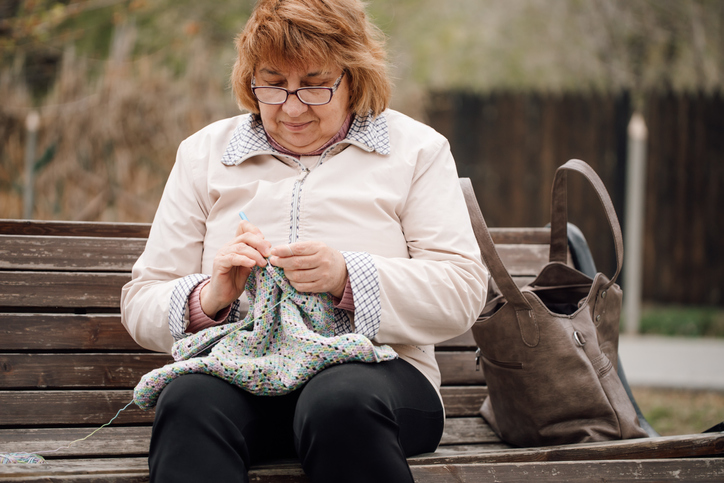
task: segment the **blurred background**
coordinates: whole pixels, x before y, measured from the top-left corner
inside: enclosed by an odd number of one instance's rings
[[[460,175],[471,177],[489,226],[542,226],[549,222],[550,190],[556,167],[573,157],[585,160],[598,172],[609,190],[627,238],[626,271],[640,273],[639,279],[620,279],[625,292],[644,302],[623,328],[632,342],[641,334],[724,342],[724,1],[709,0],[371,0],[368,8],[377,25],[386,33],[395,86],[393,107],[432,126],[449,138]],[[151,222],[180,141],[212,121],[239,114],[227,81],[235,56],[232,42],[254,6],[251,0],[0,0],[0,218],[126,222]],[[671,434],[701,431],[724,419],[724,389],[708,382],[691,388],[643,378],[637,381],[637,397],[659,432]],[[612,275],[616,266],[610,232],[595,197],[581,180],[569,176],[569,217],[587,237],[599,270]],[[709,345],[712,357],[699,363],[724,374],[724,345]],[[633,131],[628,128],[635,113],[641,121]],[[643,349],[622,344],[622,348],[638,355]]]

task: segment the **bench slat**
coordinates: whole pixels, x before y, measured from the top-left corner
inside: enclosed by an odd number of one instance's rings
[[[6,270],[114,272],[129,272],[145,247],[146,239],[120,238],[20,236],[0,235],[0,269]],[[546,263],[549,249],[548,245],[535,244],[527,245],[500,244],[495,246],[511,276],[535,276]]]
[[[11,235],[44,236],[110,237],[119,238],[147,238],[150,231],[151,225],[147,223],[78,222],[66,221],[0,219],[0,233]],[[489,231],[494,243],[523,244],[546,244],[550,242],[550,229],[545,227],[528,228],[522,227],[490,227]]]
[[[102,388],[133,388],[145,373],[174,361],[169,355],[153,353],[127,354],[98,354],[94,353],[68,354],[27,354],[9,353],[0,355],[0,387],[7,389],[26,389],[43,388],[47,389],[95,387]],[[443,385],[485,384],[483,371],[475,371],[474,352],[437,352],[436,357],[441,370]]]
[[[475,356],[475,352],[471,351],[443,351],[435,353],[435,357],[438,363],[441,373],[442,381],[442,385],[478,385],[485,384],[485,377],[481,365],[480,370],[476,371]]]
[[[667,481],[720,482],[724,476],[724,458],[619,460],[609,461],[587,461],[504,463],[459,463],[454,460],[445,465],[430,464],[423,458],[412,457],[408,460],[416,483],[462,483],[488,481],[523,481],[560,482],[590,481],[594,475],[596,480],[611,482],[650,481]],[[16,475],[18,480],[4,476],[3,481],[21,481],[29,483],[52,481],[67,483],[73,482],[100,481],[116,483],[139,483],[148,481],[148,467],[147,458],[108,458],[49,461],[41,465],[0,465],[0,475]],[[308,483],[309,479],[303,473],[298,463],[254,468],[249,472],[250,481],[261,483]]]
[[[503,443],[500,439],[492,430],[482,417],[478,416],[477,417],[455,418],[447,418],[445,424],[445,428],[440,445],[469,444],[486,444],[490,443],[499,444]]]
[[[119,238],[65,237],[18,236],[0,235],[0,269],[6,270],[93,271],[120,272],[129,271],[145,247],[145,239]]]
[[[53,458],[62,457],[85,458],[91,457],[148,455],[151,432],[151,426],[117,427],[114,422],[112,426],[104,428],[86,440],[78,441],[92,432],[95,428],[84,427],[80,428],[0,429],[0,452],[31,452],[54,451],[45,455]],[[480,417],[448,420],[442,439],[441,445],[474,445],[478,450],[500,448],[501,441],[484,423]],[[56,452],[57,448],[64,448]]]
[[[486,386],[444,386],[440,389],[447,418],[455,417],[478,416],[481,405],[488,394],[488,390]]]
[[[535,277],[548,262],[549,245],[525,245],[497,244],[496,249],[508,272],[514,277],[526,276],[529,277]]]
[[[61,236],[94,237],[133,238],[147,238],[150,231],[151,224],[125,223],[94,222],[51,221],[37,220],[20,220],[0,219],[0,233],[10,235],[43,236]]]
[[[78,441],[92,432],[96,428],[53,428],[31,429],[10,429],[0,430],[0,452],[21,452],[40,453],[49,458],[59,458],[66,457],[81,458],[111,456],[141,456],[148,455],[152,426],[115,427],[115,421],[113,426],[104,428],[86,440]],[[59,451],[52,451],[59,448],[64,448]]]
[[[494,449],[490,446],[463,445],[465,451],[458,451],[455,445],[441,448],[436,452],[419,457],[432,464],[507,463],[521,463],[533,461],[579,461],[602,460],[626,460],[672,458],[704,457],[724,454],[724,433],[710,433],[704,434],[684,435],[575,444],[530,448],[520,448]]]
[[[65,272],[0,271],[0,307],[55,307],[78,308],[118,308],[120,304],[120,293],[122,288],[131,278],[131,273]],[[520,276],[513,279],[520,286],[531,282],[534,277],[524,277]]]
[[[533,228],[519,227],[489,227],[490,234],[495,244],[550,244],[550,228],[546,227],[537,227]]]
[[[11,351],[40,350],[51,351],[82,350],[89,351],[122,350],[135,352],[144,351],[131,337],[121,323],[120,314],[93,314],[89,315],[67,314],[10,314],[0,314],[0,351]]]
[[[468,330],[467,332],[459,336],[444,342],[435,346],[435,351],[456,350],[475,350],[476,346],[473,335],[471,330]]]
[[[130,273],[74,273],[52,272],[30,272],[8,271],[0,273],[0,306],[9,307],[46,307],[91,308],[118,308],[120,303],[120,292],[124,284],[130,280]]]
[[[50,481],[66,483],[94,482],[115,483],[148,483],[148,458],[107,458],[72,460],[50,460],[43,464],[0,465],[0,475],[3,481],[13,482],[13,481],[30,483],[41,482],[46,483]],[[1,475],[14,475],[17,479],[6,476]]]
[[[647,481],[666,482],[670,481],[713,482],[721,482],[724,477],[724,459],[717,458],[707,459],[662,459],[615,461],[532,462],[526,463],[471,464],[437,465],[413,465],[411,469],[416,483],[451,483],[493,481],[519,482],[528,481],[558,483],[562,481],[570,482],[597,481],[616,482]]]
[[[612,460],[638,460],[668,458],[698,457],[721,454],[724,437],[720,432],[702,435],[671,436],[656,438],[556,446],[540,448],[506,448],[499,444],[467,445],[456,445],[442,446],[436,452],[418,456],[409,459],[411,465],[427,465],[518,463],[534,461],[589,461]],[[111,427],[103,430],[92,437],[93,441],[81,441],[57,453],[62,456],[85,457],[96,454],[100,456],[107,454],[127,455],[147,453],[151,427],[131,427],[127,428]],[[41,449],[55,449],[87,435],[88,428],[70,429],[16,430],[0,430],[0,452],[37,451]]]
[[[107,389],[105,390],[57,390],[53,391],[15,390],[0,391],[0,427],[35,427],[69,425],[101,425],[109,421],[118,411],[133,399],[133,390]],[[484,386],[452,387],[441,388],[441,390],[447,417],[455,417],[478,416],[480,407],[488,391]],[[143,411],[132,405],[120,415],[114,424],[129,424],[152,423],[154,411]]]
[[[145,373],[174,361],[170,355],[150,353],[134,354],[91,354],[0,354],[0,386],[6,389],[27,389],[42,388],[46,389],[67,388],[133,388]]]
[[[117,350],[144,351],[129,335],[121,323],[120,314],[64,314],[0,313],[0,351],[47,350]],[[475,344],[471,330],[462,335],[436,345],[436,351],[457,350],[474,350]]]
[[[76,391],[0,391],[0,426],[9,427],[26,426],[33,427],[48,427],[64,425],[99,426],[106,423],[122,408],[133,399],[133,390],[78,390]],[[113,424],[153,423],[154,410],[144,411],[132,405],[118,416]]]

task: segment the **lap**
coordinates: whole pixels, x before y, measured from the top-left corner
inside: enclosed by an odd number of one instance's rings
[[[361,420],[356,416],[369,409],[390,416],[399,427],[399,439],[407,456],[434,449],[442,433],[444,418],[441,402],[431,383],[415,368],[402,359],[373,364],[363,363],[349,363],[332,366],[314,376],[303,387],[283,396],[256,396],[213,376],[194,374],[180,376],[165,388],[159,400],[159,406],[164,412],[177,405],[185,406],[186,417],[196,417],[201,420],[207,419],[211,413],[223,413],[246,437],[253,462],[273,457],[294,457],[294,430],[299,428],[300,421],[320,419],[327,421],[338,421],[334,425]],[[416,443],[422,440],[429,442],[423,447]]]
[[[349,363],[331,367],[317,374],[302,388],[297,405],[295,417],[295,432],[298,433],[301,422],[309,418],[320,419],[343,434],[353,430],[360,436],[365,433],[365,424],[373,425],[378,416],[383,416],[393,421],[398,431],[398,439],[406,456],[434,450],[442,434],[444,423],[444,413],[440,398],[430,382],[414,366],[403,360],[400,359],[376,364]],[[374,435],[374,429],[370,427],[370,435]]]

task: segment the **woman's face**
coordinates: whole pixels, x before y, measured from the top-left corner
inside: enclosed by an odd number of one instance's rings
[[[315,151],[336,135],[348,115],[349,107],[349,89],[346,75],[344,76],[330,103],[319,106],[309,106],[301,102],[296,95],[289,95],[285,103],[280,105],[259,104],[261,118],[266,131],[282,146],[292,151],[302,154]],[[270,65],[260,65],[255,72],[255,86],[283,87],[290,91],[303,87],[331,87],[343,72],[341,68],[321,67],[314,67],[303,70],[290,70]]]

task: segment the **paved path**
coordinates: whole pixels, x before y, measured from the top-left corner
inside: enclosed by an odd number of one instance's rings
[[[665,387],[695,389],[724,390],[724,339],[663,337],[659,336],[630,336],[622,335],[620,339],[619,352],[628,381],[631,386]]]

